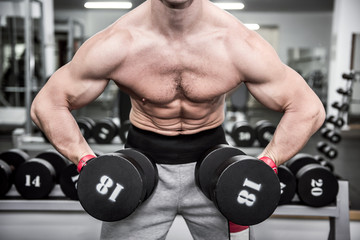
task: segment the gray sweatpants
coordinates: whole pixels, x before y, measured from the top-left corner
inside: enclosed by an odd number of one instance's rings
[[[142,240],[152,240],[165,239],[168,232],[177,214],[182,215],[194,239],[209,240],[229,240],[228,222],[209,199],[202,193],[200,189],[196,186],[194,172],[196,163],[176,165],[157,164],[159,176],[159,181],[157,186],[150,198],[137,208],[135,212],[127,218],[117,222],[104,222],[102,226],[101,239]]]

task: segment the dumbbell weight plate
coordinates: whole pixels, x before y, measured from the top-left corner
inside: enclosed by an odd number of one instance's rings
[[[10,149],[10,150],[3,152],[0,155],[0,159],[1,159],[7,163],[11,168],[15,172],[17,168],[28,159],[30,158],[28,154],[22,150],[18,149]]]
[[[8,185],[6,190],[5,188],[0,190],[2,193],[3,191],[5,195],[11,187],[15,179],[15,175],[17,170],[20,165],[24,163],[28,158],[29,160],[29,155],[25,152],[23,150],[17,149],[11,149],[6,151],[5,151],[0,154],[0,159],[3,160],[10,169],[10,176],[8,179],[8,184],[4,185]],[[8,171],[6,170],[4,169],[4,171]],[[7,176],[7,173],[3,173],[6,174]]]
[[[154,163],[147,158],[144,154],[138,151],[134,151],[134,150],[130,148],[120,150],[116,152],[118,153],[122,153],[126,156],[133,158],[140,166],[144,175],[145,179],[145,183],[146,191],[145,200],[151,195],[158,181],[158,174],[157,169]]]
[[[280,199],[280,183],[278,177],[268,165],[262,161],[252,157],[244,155],[237,155],[229,159],[222,163],[218,170],[218,175],[217,180],[214,185],[214,194],[213,198],[215,203],[222,214],[230,221],[236,224],[243,225],[252,225],[257,224],[267,219],[275,210]]]
[[[92,134],[93,137],[97,143],[102,144],[106,144],[111,143],[111,142],[116,135],[118,131],[118,127],[117,126],[111,119],[107,118],[96,121],[96,124],[93,129]]]
[[[240,147],[251,147],[253,144],[255,140],[255,132],[253,128],[246,122],[235,122],[232,128],[231,135],[231,136],[234,140],[235,144]]]
[[[127,138],[128,132],[131,124],[129,120],[125,121],[124,121],[121,125],[119,129],[119,136],[123,144],[124,143],[125,143]]]
[[[90,138],[91,138],[92,130],[96,123],[95,122],[93,119],[86,117],[81,117],[76,120],[80,130],[84,138],[87,140]]]
[[[286,163],[286,167],[288,167],[295,176],[299,170],[306,165],[311,164],[320,164],[312,155],[304,153],[299,153],[296,155],[288,161]]]
[[[7,163],[0,159],[0,197],[4,196],[9,190],[12,184],[11,179],[11,174],[12,172],[10,167]]]
[[[340,134],[339,133],[335,131],[332,131],[328,133],[327,136],[329,140],[333,143],[339,143],[341,140],[342,139]]]
[[[296,175],[297,180],[298,178],[297,191],[300,199],[306,204],[310,206],[316,207],[320,207],[325,206],[335,201],[339,186],[336,178],[329,170],[322,166],[318,164],[309,164],[300,169]]]
[[[50,163],[54,168],[56,173],[56,182],[59,183],[59,181],[61,173],[66,166],[70,164],[70,161],[68,160],[55,150],[54,150],[51,149],[44,152],[38,154],[35,158],[43,159]]]
[[[63,170],[60,175],[60,187],[63,193],[69,198],[73,200],[78,200],[77,188],[77,184],[79,176],[79,174],[77,170],[77,166],[75,164],[71,164],[66,167]]]
[[[105,154],[93,160],[88,161],[86,166],[81,171],[78,182],[78,196],[81,204],[87,213],[97,219],[110,222],[120,220],[130,215],[142,201],[146,193],[146,189],[144,186],[144,177],[140,166],[130,158],[120,153],[116,153],[112,154]]]
[[[266,147],[273,137],[276,127],[270,122],[266,120],[261,120],[256,123],[255,131],[256,131],[257,138],[259,142],[261,147]]]
[[[196,164],[195,177],[196,182],[199,187],[208,198],[211,199],[211,195],[212,191],[211,186],[211,181],[208,180],[210,176],[216,176],[216,170],[225,160],[237,155],[242,155],[246,154],[239,149],[224,144],[220,144],[211,149],[206,153],[204,158]]]
[[[28,199],[42,199],[47,197],[53,188],[55,184],[55,180],[56,174],[55,170],[51,164],[45,160],[36,158],[33,158],[26,162],[21,165],[18,169],[16,173],[15,180],[15,186],[17,190],[23,198]]]
[[[295,195],[296,191],[296,179],[293,173],[286,166],[282,165],[278,166],[278,177],[280,181],[281,193],[280,202],[279,200],[279,205],[287,204],[291,202]]]

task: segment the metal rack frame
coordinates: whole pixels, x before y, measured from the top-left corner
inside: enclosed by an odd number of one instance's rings
[[[25,75],[24,77],[25,81],[24,88],[15,89],[18,91],[23,91],[25,96],[25,103],[26,115],[25,130],[26,134],[32,134],[32,124],[30,116],[30,108],[32,100],[32,93],[38,90],[37,86],[33,86],[33,80],[35,65],[34,47],[32,41],[33,37],[32,10],[32,2],[38,3],[40,8],[40,22],[41,26],[39,31],[41,44],[41,56],[43,60],[42,65],[41,76],[43,82],[45,78],[45,66],[46,62],[44,49],[45,49],[43,25],[43,2],[39,0],[18,0],[14,1],[8,0],[4,0],[11,2],[23,2],[25,11],[24,22],[24,27],[25,51]]]
[[[350,240],[349,202],[348,195],[348,181],[339,181],[339,190],[336,201],[334,205],[318,208],[301,205],[284,205],[277,208],[273,214],[273,216],[296,216],[329,217],[330,228],[328,240]],[[38,211],[57,212],[61,211],[66,212],[85,212],[78,201],[70,200],[65,199],[61,192],[59,185],[56,185],[50,196],[50,199],[42,200],[7,199],[0,200],[0,212],[11,211],[37,212]],[[251,228],[252,231],[255,231]]]

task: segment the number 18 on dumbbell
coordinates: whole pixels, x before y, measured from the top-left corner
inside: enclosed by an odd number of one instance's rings
[[[278,178],[273,169],[264,162],[256,158],[248,156],[238,149],[225,145],[219,145],[209,151],[202,161],[198,162],[196,169],[196,178],[197,184],[204,194],[211,200],[212,200],[222,214],[230,221],[236,224],[247,226],[257,224],[267,219],[273,213],[277,206],[280,198],[280,183]]]

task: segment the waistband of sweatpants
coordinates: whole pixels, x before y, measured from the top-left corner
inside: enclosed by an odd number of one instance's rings
[[[209,149],[219,144],[226,144],[225,134],[222,126],[207,130],[198,133],[187,135],[167,136],[144,130],[131,125],[128,132],[127,141],[125,145],[126,148],[133,148],[145,154],[152,161],[159,164],[184,164],[199,161]]]

